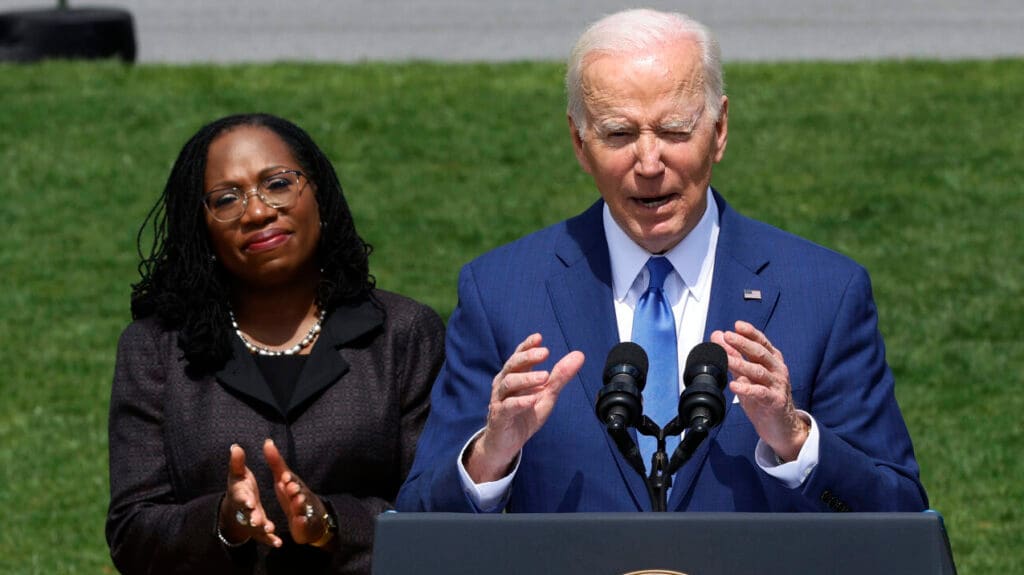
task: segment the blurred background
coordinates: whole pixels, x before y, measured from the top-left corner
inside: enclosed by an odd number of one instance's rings
[[[69,1],[71,7],[121,7],[134,14],[139,42],[138,58],[142,62],[250,62],[288,60],[345,62],[418,59],[455,61],[564,60],[576,36],[591,22],[605,14],[638,4],[611,0],[317,0],[177,0]],[[651,0],[639,5],[685,12],[708,25],[719,37],[726,61],[748,60],[847,59],[910,57],[974,58],[1024,54],[1024,3],[1016,0],[752,0],[724,2],[712,0],[671,1]],[[48,7],[56,2],[0,0],[0,10]]]

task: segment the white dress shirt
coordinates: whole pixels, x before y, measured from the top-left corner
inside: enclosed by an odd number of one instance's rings
[[[707,318],[719,231],[719,212],[710,187],[707,191],[707,209],[694,229],[675,246],[663,255],[672,263],[674,270],[665,280],[664,293],[672,309],[677,331],[679,377],[678,382],[680,393],[683,388],[682,376],[689,351],[702,342]],[[605,204],[603,214],[603,224],[610,257],[614,306],[620,341],[631,341],[634,310],[648,283],[647,261],[652,255],[633,241],[613,219],[609,207]],[[818,430],[813,418],[804,412],[799,412],[812,425],[808,437],[796,461],[780,464],[772,449],[759,440],[755,452],[755,461],[765,472],[781,481],[790,488],[797,488],[811,472],[818,461]],[[494,510],[503,505],[518,467],[518,459],[509,475],[493,482],[475,484],[469,476],[462,462],[465,450],[480,433],[466,443],[459,457],[458,465],[464,490],[478,508],[484,511]]]

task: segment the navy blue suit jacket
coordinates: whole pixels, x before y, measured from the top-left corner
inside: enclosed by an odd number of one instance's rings
[[[728,388],[726,417],[676,475],[667,509],[701,511],[912,511],[928,507],[909,436],[897,404],[867,272],[850,259],[772,227],[739,215],[715,192],[720,214],[720,229],[705,338],[714,330],[732,329],[736,320],[746,320],[761,330],[783,354],[790,373],[795,405],[813,415],[820,429],[819,464],[799,488],[791,489],[762,471],[753,460],[758,435]],[[551,354],[544,370],[571,350],[582,350],[587,360],[578,375],[566,385],[549,420],[525,445],[506,509],[513,512],[646,511],[651,507],[643,481],[620,454],[593,411],[607,353],[618,342],[608,252],[602,221],[603,203],[599,201],[584,213],[488,253],[466,265],[459,276],[459,302],[447,330],[447,360],[433,388],[431,412],[411,472],[396,501],[400,511],[477,511],[460,486],[456,460],[466,441],[485,425],[492,380],[515,348],[529,333],[540,332]],[[760,291],[761,299],[744,298],[747,289]]]

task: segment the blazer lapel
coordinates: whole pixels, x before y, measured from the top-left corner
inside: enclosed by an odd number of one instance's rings
[[[289,417],[312,398],[337,381],[349,370],[349,365],[339,352],[340,347],[383,327],[384,312],[368,299],[359,303],[340,306],[330,313],[319,338],[298,380],[288,408]]]
[[[299,376],[286,414],[290,419],[299,408],[339,379],[349,370],[349,365],[338,351],[340,347],[383,326],[384,314],[371,301],[365,300],[359,303],[340,306],[328,315],[319,338]],[[280,413],[276,400],[258,367],[248,351],[237,337],[232,337],[232,356],[215,376],[224,386],[258,403],[275,412]]]
[[[604,357],[618,341],[618,331],[614,309],[609,256],[602,221],[603,202],[598,201],[583,214],[566,222],[567,236],[556,249],[556,255],[565,267],[563,271],[553,274],[547,281],[547,288],[559,327],[569,350],[587,350],[588,357],[576,379],[583,389],[590,411],[594,410],[598,393],[603,385]],[[611,437],[605,432],[606,445],[611,451],[638,509],[651,509],[644,481],[620,454]]]
[[[262,405],[276,413],[280,412],[277,402],[256,363],[244,345],[238,337],[232,335],[232,355],[225,364],[215,375],[216,379],[227,388],[245,397]]]
[[[720,230],[708,314],[703,341],[709,341],[711,333],[716,330],[733,330],[736,320],[743,320],[763,331],[766,327],[780,295],[779,287],[765,280],[758,274],[769,262],[766,252],[757,238],[756,230],[751,229],[747,219],[733,211],[716,191],[715,196],[720,212]],[[704,463],[714,441],[723,426],[716,426],[686,464],[676,473],[668,509],[676,509],[687,499],[697,473]],[[733,403],[735,395],[727,387],[725,391],[726,409],[725,418],[728,418],[732,409],[742,409]]]

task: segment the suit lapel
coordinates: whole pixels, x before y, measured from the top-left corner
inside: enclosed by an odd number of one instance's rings
[[[299,408],[343,376],[349,369],[349,365],[338,351],[340,347],[376,330],[383,324],[384,313],[368,299],[356,304],[340,306],[328,315],[319,338],[299,376],[286,414],[290,419]],[[280,409],[269,387],[254,360],[237,337],[232,337],[232,356],[221,370],[215,374],[218,381],[226,387],[278,413]]]
[[[780,295],[779,287],[763,279],[758,273],[769,263],[766,251],[756,237],[756,232],[747,225],[748,220],[732,210],[716,192],[715,196],[720,212],[720,230],[710,297],[710,303],[703,341],[709,341],[711,333],[716,330],[732,330],[737,320],[747,321],[763,332],[766,327]],[[691,490],[698,470],[703,466],[712,444],[723,426],[716,426],[686,464],[675,475],[669,509],[677,509]],[[732,409],[743,409],[733,403],[735,395],[726,387],[725,391],[726,409],[725,418],[728,418]]]
[[[349,364],[338,351],[341,347],[377,330],[383,325],[384,317],[383,311],[367,299],[357,304],[340,306],[333,311],[326,322],[319,342],[314,348],[297,383],[288,408],[289,418],[308,401],[338,380],[349,371]]]
[[[547,279],[547,288],[557,322],[569,350],[586,350],[588,356],[575,382],[582,387],[589,409],[593,412],[598,392],[603,385],[603,373],[604,359],[608,352],[618,341],[618,331],[614,309],[609,256],[602,221],[603,202],[599,201],[578,217],[568,220],[566,224],[567,235],[556,249],[556,254],[565,268]],[[651,509],[644,481],[623,458],[609,435],[604,433],[606,443],[613,456],[638,508]]]
[[[237,335],[231,335],[232,355],[225,364],[223,368],[215,374],[217,380],[227,388],[266,407],[276,414],[280,412],[277,402],[256,363]]]
[[[761,330],[765,329],[780,295],[779,286],[760,277],[762,270],[769,265],[767,242],[753,225],[752,221],[737,213],[715,191],[714,195],[720,211],[720,229],[708,316],[704,335],[706,341],[714,330],[732,330],[736,320],[745,320]]]

